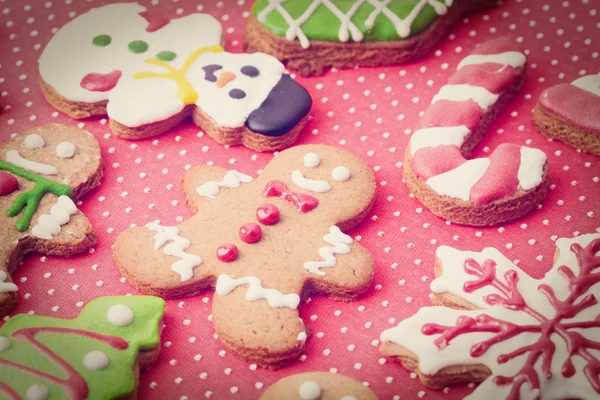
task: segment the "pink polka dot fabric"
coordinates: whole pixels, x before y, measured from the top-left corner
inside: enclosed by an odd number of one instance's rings
[[[217,338],[211,323],[211,291],[192,298],[168,301],[161,357],[155,366],[140,376],[139,397],[145,399],[256,399],[270,385],[284,376],[317,369],[350,375],[372,388],[382,399],[459,399],[471,391],[467,386],[434,391],[423,387],[414,374],[378,355],[379,334],[429,303],[435,249],[443,244],[475,252],[492,245],[537,279],[552,267],[555,239],[600,231],[600,160],[556,141],[548,141],[534,129],[530,115],[543,88],[599,72],[600,4],[593,0],[507,0],[499,9],[467,18],[428,56],[412,65],[332,71],[319,78],[294,77],[309,90],[314,100],[312,118],[297,143],[325,143],[355,152],[374,169],[379,193],[375,207],[363,225],[350,233],[375,255],[377,267],[373,288],[356,302],[344,304],[316,296],[299,308],[309,331],[306,353],[291,366],[278,371],[263,370],[228,353]],[[50,38],[64,23],[91,8],[110,2],[102,0],[0,0],[0,142],[5,142],[11,134],[49,122],[79,125],[99,139],[106,165],[102,187],[85,196],[80,207],[96,227],[99,243],[88,253],[68,260],[30,255],[14,276],[19,288],[19,303],[11,314],[24,313],[73,318],[89,300],[102,296],[136,293],[114,267],[111,248],[118,234],[129,226],[156,220],[171,226],[190,217],[179,182],[188,168],[199,164],[219,165],[255,176],[273,156],[255,153],[243,147],[224,148],[189,122],[154,139],[126,141],[112,135],[105,118],[75,121],[57,112],[45,102],[40,89],[37,60]],[[521,220],[488,229],[452,225],[434,216],[409,194],[401,175],[404,148],[433,96],[477,43],[509,34],[527,50],[530,65],[523,90],[494,123],[474,155],[483,157],[505,141],[537,148],[547,153],[553,188],[540,207]],[[140,3],[173,18],[198,11],[210,13],[222,23],[229,51],[241,52],[245,25],[251,6],[250,0],[224,1],[153,0]]]

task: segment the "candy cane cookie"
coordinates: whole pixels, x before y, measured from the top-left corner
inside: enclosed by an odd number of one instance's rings
[[[546,155],[540,150],[514,144],[502,144],[487,158],[469,159],[472,151],[482,139],[490,125],[501,111],[516,95],[524,82],[527,59],[507,37],[478,44],[473,53],[461,61],[456,72],[434,97],[419,126],[412,136],[405,152],[403,174],[410,190],[432,213],[454,223],[478,226],[490,226],[522,217],[536,207],[546,195],[550,184]]]
[[[413,61],[428,54],[435,45],[446,36],[453,27],[467,15],[493,8],[499,4],[498,0],[290,0],[256,0],[247,26],[245,46],[249,52],[258,51],[273,55],[291,68],[306,76],[323,74],[329,67],[344,68],[398,64]]]

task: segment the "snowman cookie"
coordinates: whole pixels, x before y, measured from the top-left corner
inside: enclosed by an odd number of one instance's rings
[[[150,14],[145,7],[134,3],[104,5],[80,15],[61,28],[50,41],[39,60],[43,94],[52,106],[74,118],[84,118],[96,115],[109,115],[111,128],[116,135],[129,139],[141,139],[164,133],[189,117],[219,143],[231,145],[241,144],[258,151],[281,150],[294,142],[308,119],[313,101],[307,91],[293,80],[279,61],[265,54],[233,54],[223,52],[222,26],[212,17],[205,14],[193,14],[170,21]]]
[[[12,281],[10,274],[15,270],[25,255],[32,252],[67,257],[87,250],[95,244],[96,236],[89,221],[77,208],[75,202],[85,194],[99,185],[102,174],[102,162],[98,142],[91,134],[76,128],[55,124],[36,128],[26,132],[17,134],[0,148],[0,223],[2,227],[0,234],[0,316],[5,315],[15,303],[17,287]]]
[[[242,172],[211,166],[194,167],[184,176],[183,184],[188,203],[196,215],[176,226],[169,226],[159,221],[126,230],[118,238],[113,249],[116,265],[129,282],[145,293],[170,298],[195,295],[209,288],[215,288],[212,320],[219,338],[227,348],[246,360],[268,368],[278,368],[300,356],[305,349],[306,329],[297,312],[302,300],[312,294],[321,294],[343,301],[353,300],[370,288],[374,270],[374,260],[370,253],[345,232],[359,225],[368,216],[375,199],[375,177],[369,166],[353,154],[325,145],[295,146],[279,153],[256,179]]]

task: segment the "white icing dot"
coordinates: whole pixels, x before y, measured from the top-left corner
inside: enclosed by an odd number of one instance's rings
[[[303,342],[307,340],[307,336],[306,332],[302,331],[304,332],[300,332],[297,337],[297,340]]]
[[[116,325],[124,327],[130,325],[134,319],[134,315],[132,310],[128,307],[124,305],[119,304],[111,307],[107,313],[107,320],[112,323]]]
[[[62,142],[57,146],[56,150],[56,154],[61,158],[70,158],[74,156],[76,148],[75,147],[72,143],[68,142]]]
[[[89,370],[93,370],[93,371],[106,369],[110,362],[107,355],[100,351],[93,351],[88,353],[87,353],[83,360],[84,366]]]
[[[348,168],[341,166],[337,166],[339,167],[334,168],[332,172],[332,176],[334,180],[339,182],[343,182],[347,181],[350,177],[350,171]]]
[[[36,134],[29,134],[25,139],[25,146],[31,149],[36,149],[41,148],[45,146],[45,142],[43,138],[40,135]]]
[[[48,388],[40,384],[33,384],[27,391],[26,396],[27,400],[44,400],[48,398],[49,393]]]
[[[321,393],[321,388],[316,382],[312,381],[307,381],[302,384],[299,389],[299,394],[302,400],[316,400],[320,397]]]
[[[6,338],[2,336],[0,336],[0,353],[1,353],[7,350],[11,347],[11,342]]]
[[[317,167],[320,163],[320,158],[318,154],[314,152],[308,152],[304,157],[304,165],[309,168],[313,168]]]

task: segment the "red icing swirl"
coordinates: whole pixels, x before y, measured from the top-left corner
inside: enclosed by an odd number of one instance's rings
[[[317,207],[319,203],[318,199],[308,194],[298,193],[293,192],[288,189],[284,182],[277,180],[269,181],[266,186],[263,195],[269,197],[278,197],[283,200],[288,201],[295,205],[298,213],[302,214],[310,211]]]

